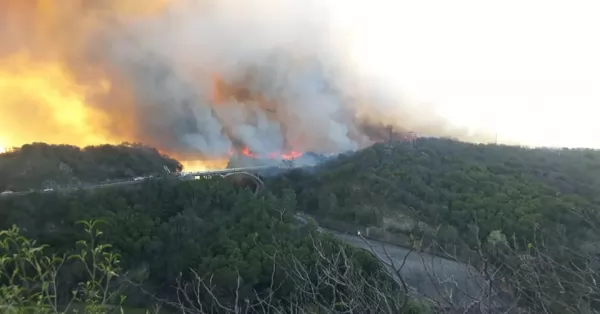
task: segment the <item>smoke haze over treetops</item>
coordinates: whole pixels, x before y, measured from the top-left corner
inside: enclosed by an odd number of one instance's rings
[[[391,125],[395,130],[481,141],[493,139],[490,135],[471,136],[467,131],[453,127],[437,114],[434,107],[418,103],[362,67],[351,56],[349,43],[353,40],[352,32],[333,23],[331,7],[312,0],[124,1],[104,1],[100,4],[74,0],[56,2],[40,1],[9,1],[0,5],[0,31],[7,40],[1,44],[0,63],[7,66],[0,72],[0,92],[12,93],[0,107],[3,117],[0,139],[13,146],[32,141],[63,142],[77,145],[94,144],[105,141],[139,141],[184,158],[216,158],[226,156],[233,147],[246,147],[255,152],[294,151],[335,152],[358,149],[381,139],[370,130]],[[20,94],[13,88],[21,78],[20,88],[32,87]],[[54,96],[31,96],[47,90],[58,93]]]

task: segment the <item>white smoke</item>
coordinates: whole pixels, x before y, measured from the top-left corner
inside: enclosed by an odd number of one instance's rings
[[[336,152],[354,150],[371,142],[361,131],[361,123],[395,125],[408,130],[426,130],[434,133],[443,128],[444,120],[436,117],[431,110],[424,109],[383,85],[377,85],[371,78],[364,80],[351,61],[346,41],[352,35],[332,26],[333,12],[320,0],[235,0],[193,1],[176,1],[165,14],[137,21],[121,20],[98,49],[107,49],[110,60],[134,86],[139,110],[140,132],[160,142],[161,146],[194,151],[211,156],[225,155],[235,144],[243,144],[259,154],[289,149],[319,152]],[[227,83],[242,84],[250,94],[261,95],[270,101],[271,108],[253,101],[227,99],[218,105],[213,102],[213,82],[210,78],[216,73]]]

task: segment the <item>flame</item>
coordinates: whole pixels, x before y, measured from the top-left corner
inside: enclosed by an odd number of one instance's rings
[[[293,151],[288,152],[290,153],[282,154],[281,157],[285,160],[289,160],[296,159],[302,156],[304,154],[299,152]]]
[[[132,98],[127,86],[113,83],[103,72],[103,64],[92,64],[79,58],[84,54],[85,45],[96,31],[106,27],[106,19],[113,17],[142,17],[160,13],[171,0],[111,0],[92,2],[85,0],[1,0],[0,5],[0,25],[3,41],[0,45],[0,129],[0,153],[7,152],[10,148],[33,142],[43,142],[51,144],[66,144],[81,146],[127,142],[145,142],[141,134],[136,134],[134,120],[128,110]],[[227,160],[195,160],[181,162],[188,171],[226,168]],[[115,103],[118,112],[110,112],[94,101],[103,97]],[[164,151],[169,155],[179,160],[177,152]]]
[[[218,170],[226,168],[229,162],[229,158],[225,159],[205,160],[188,160],[180,161],[186,172],[196,172]],[[293,160],[300,157],[304,154],[293,150],[286,153],[273,152],[266,154],[258,154],[251,151],[247,146],[238,151],[244,156],[257,159],[270,159]],[[229,155],[230,157],[234,155],[234,150],[230,148]]]
[[[229,159],[219,159],[215,160],[197,160],[179,161],[183,166],[184,170],[188,172],[195,172],[208,171],[224,169],[226,168],[229,161]]]
[[[271,101],[267,99],[262,95],[258,94],[251,94],[242,87],[237,86],[234,84],[227,84],[218,73],[212,73],[212,80],[213,85],[212,92],[212,101],[216,104],[224,104],[227,99],[234,99],[241,101],[253,100],[256,105],[265,108],[273,107]],[[304,154],[293,150],[284,153],[280,152],[272,152],[265,154],[258,154],[254,152],[248,147],[245,146],[238,151],[242,154],[247,157],[259,159],[263,158],[268,159],[275,159],[292,160],[300,157]],[[232,156],[235,152],[231,148],[228,155]]]
[[[248,157],[255,158],[278,159],[287,160],[291,160],[296,159],[302,156],[304,154],[303,153],[292,151],[285,153],[273,152],[266,154],[263,155],[252,152],[248,147],[244,147],[244,148],[240,150],[241,154]]]
[[[87,59],[87,46],[97,33],[110,26],[112,20],[140,18],[164,12],[166,5],[176,0],[107,0],[99,1],[77,0],[1,0],[0,6],[0,61],[0,153],[33,142],[45,142],[51,144],[66,144],[81,146],[127,142],[139,142],[151,145],[158,145],[137,130],[132,91],[126,82],[116,81],[109,67],[100,61]],[[230,155],[206,159],[195,158],[189,154],[157,147],[162,152],[181,161],[186,171],[198,171],[226,168]],[[235,86],[227,86],[216,72],[212,78],[214,83],[213,100],[216,104],[225,103],[229,98],[252,97],[259,107],[270,107],[269,102],[260,95],[244,95],[243,90]],[[271,153],[264,156],[259,156],[243,148],[242,154],[259,158],[271,158],[292,159],[302,154],[294,151]]]

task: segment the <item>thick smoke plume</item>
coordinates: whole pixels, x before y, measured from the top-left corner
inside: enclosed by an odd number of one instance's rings
[[[468,132],[452,128],[431,108],[420,105],[372,78],[364,76],[350,57],[348,42],[352,40],[351,34],[333,25],[331,8],[322,1],[310,0],[258,0],[170,1],[149,12],[132,14],[121,6],[108,0],[102,7],[72,0],[65,0],[80,5],[74,9],[64,4],[54,10],[64,10],[62,18],[72,18],[55,27],[61,31],[46,39],[34,30],[23,28],[9,36],[13,48],[19,46],[33,51],[34,57],[61,61],[80,82],[107,80],[111,87],[107,91],[86,96],[94,111],[109,119],[101,125],[103,131],[131,141],[140,141],[186,158],[215,158],[227,156],[234,149],[245,147],[256,153],[303,151],[326,153],[354,150],[387,138],[386,127],[391,126],[398,132],[409,131],[468,139]],[[10,27],[8,15],[0,15]]]
[[[310,151],[334,151],[356,149],[369,141],[358,130],[357,110],[340,80],[343,76],[344,55],[336,36],[328,28],[327,12],[324,7],[310,1],[237,1],[227,0],[210,3],[173,5],[166,14],[134,23],[125,21],[105,38],[111,43],[105,55],[133,85],[140,108],[140,114],[146,114],[141,126],[153,139],[165,136],[161,143],[171,149],[197,151],[210,155],[225,156],[232,146],[248,146],[253,152],[264,153],[289,150]]]

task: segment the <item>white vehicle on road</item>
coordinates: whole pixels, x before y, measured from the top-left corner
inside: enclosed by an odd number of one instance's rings
[[[14,193],[13,191],[12,191],[9,190],[5,191],[1,193],[0,194],[1,195],[8,195]]]
[[[138,177],[134,178],[134,181],[141,181],[145,179],[144,177]]]
[[[47,188],[43,190],[43,192],[47,192],[54,191],[54,189],[52,188]]]

